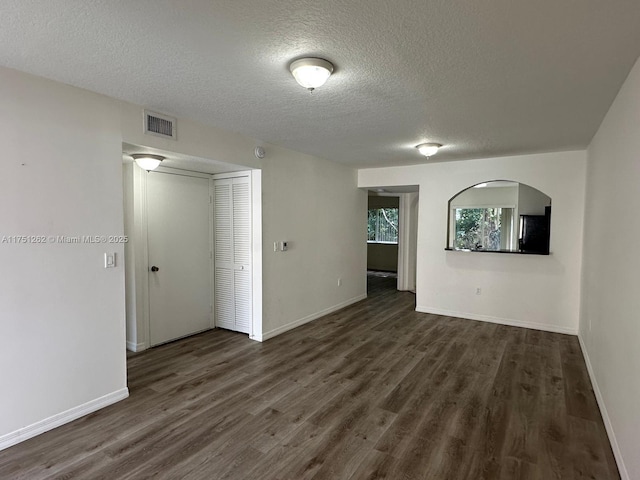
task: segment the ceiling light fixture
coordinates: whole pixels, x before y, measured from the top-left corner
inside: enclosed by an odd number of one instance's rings
[[[327,80],[333,72],[334,66],[326,60],[319,58],[303,58],[293,61],[290,65],[289,69],[296,80],[301,86],[312,92],[316,88],[322,86]]]
[[[426,157],[430,157],[436,154],[438,151],[442,146],[441,144],[435,143],[424,143],[422,144],[416,146],[416,147],[420,153]]]
[[[132,157],[135,161],[138,166],[143,169],[149,171],[155,170],[165,158],[165,157],[159,155],[145,154],[133,154]]]

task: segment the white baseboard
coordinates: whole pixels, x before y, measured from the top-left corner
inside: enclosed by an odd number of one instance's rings
[[[10,433],[0,436],[0,451],[33,437],[48,431],[112,404],[122,400],[129,396],[128,388],[125,388],[111,393],[37,422],[33,424]]]
[[[512,326],[564,334],[575,335],[579,334],[577,328],[571,328],[530,322],[476,314],[444,310],[436,308],[421,306],[416,306],[416,311],[423,313],[427,313],[486,322]]]
[[[630,480],[630,477],[626,468],[619,445],[617,441],[613,427],[605,405],[604,400],[598,385],[589,357],[586,346],[581,335],[579,333],[578,337],[589,375],[596,398],[603,420],[620,474],[622,480]]]
[[[143,343],[136,343],[138,344],[128,341],[127,340],[126,345],[127,350],[134,352],[139,352],[146,349],[147,348],[145,344]]]
[[[252,339],[260,341],[264,341],[271,338],[298,327],[324,316],[346,307],[354,303],[358,302],[367,298],[367,294],[362,294],[341,303],[320,311],[294,321],[267,332],[265,332],[261,335],[254,335]]]

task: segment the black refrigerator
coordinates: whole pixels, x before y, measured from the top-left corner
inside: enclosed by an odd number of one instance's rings
[[[550,207],[545,207],[545,215],[520,215],[520,221],[519,250],[528,253],[532,253],[549,254],[550,224]]]

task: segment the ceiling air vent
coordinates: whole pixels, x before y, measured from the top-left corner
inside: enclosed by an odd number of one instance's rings
[[[144,110],[144,133],[165,138],[177,139],[177,133],[176,129],[177,125],[175,118],[160,114],[152,111]]]

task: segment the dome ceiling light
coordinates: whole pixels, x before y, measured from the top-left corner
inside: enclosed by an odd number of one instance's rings
[[[296,80],[302,87],[306,88],[312,93],[314,89],[323,85],[334,71],[334,66],[326,60],[318,58],[303,58],[293,61],[290,65],[289,69]]]
[[[131,156],[139,167],[149,172],[156,169],[165,158],[165,157],[159,155],[145,154],[133,154]]]
[[[430,157],[436,154],[438,151],[442,146],[441,144],[435,143],[425,143],[421,144],[416,146],[416,147],[420,153],[421,154],[426,157]]]

